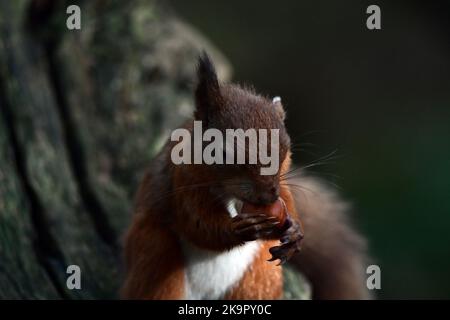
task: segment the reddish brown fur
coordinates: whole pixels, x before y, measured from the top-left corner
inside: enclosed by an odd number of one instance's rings
[[[123,297],[129,299],[182,299],[184,294],[184,265],[183,256],[179,244],[180,237],[188,240],[201,248],[220,251],[226,250],[243,243],[232,233],[229,214],[223,207],[214,203],[207,192],[201,192],[197,189],[191,189],[175,194],[174,212],[165,212],[170,218],[158,216],[158,212],[151,212],[151,208],[145,208],[148,201],[148,194],[153,192],[151,175],[147,175],[143,182],[137,197],[137,213],[130,228],[125,237],[126,244],[125,249],[128,268],[127,278],[122,291]],[[270,257],[269,248],[279,244],[279,241],[264,241],[260,250],[251,266],[239,283],[225,298],[232,299],[271,299],[280,298],[282,294],[282,266],[276,266],[277,262],[267,262]],[[287,188],[282,188],[281,195],[290,213],[295,212],[292,196]],[[174,186],[182,186],[186,185],[181,167],[174,168],[173,180]],[[191,166],[192,174],[201,181],[206,179]],[[282,167],[284,171],[291,160],[288,157]],[[187,207],[192,214],[183,215]]]
[[[125,249],[128,272],[122,293],[124,298],[148,299],[179,299],[184,297],[185,283],[185,263],[179,241],[188,241],[201,248],[222,252],[242,244],[243,240],[233,232],[231,220],[222,200],[216,194],[237,197],[246,202],[255,203],[261,202],[270,203],[270,196],[267,191],[280,184],[280,195],[285,202],[292,219],[301,224],[300,217],[305,224],[303,250],[292,260],[311,281],[315,298],[368,298],[362,271],[364,256],[364,243],[357,233],[349,227],[344,206],[335,195],[312,183],[304,190],[315,190],[312,194],[290,189],[278,176],[263,176],[259,174],[260,165],[236,168],[232,166],[220,167],[201,165],[174,165],[169,158],[173,143],[169,142],[152,163],[151,169],[144,179],[138,192],[134,219],[125,239]],[[284,158],[280,170],[281,174],[288,172],[290,165],[289,138],[284,126],[284,112],[281,105],[275,105],[268,99],[257,95],[250,91],[231,85],[219,86],[213,65],[207,56],[200,59],[199,68],[199,84],[196,90],[196,104],[195,119],[204,121],[208,126],[222,130],[226,128],[280,128],[280,157]],[[255,259],[242,278],[225,297],[229,299],[272,299],[281,297],[282,287],[281,267],[275,267],[276,262],[266,262],[270,257],[269,248],[278,245],[278,241],[261,240],[263,244]],[[213,185],[231,178],[236,182],[252,183],[251,191],[234,190],[231,184],[222,184],[222,190],[217,193],[212,192]],[[298,178],[288,183],[299,185],[309,181]],[[192,121],[184,127],[192,129]]]
[[[152,208],[147,208],[145,204],[148,202],[147,192],[152,189],[152,180],[149,174],[144,178],[137,196],[137,203],[135,216],[129,229],[125,236],[125,258],[128,269],[127,277],[122,289],[122,297],[129,299],[181,299],[184,295],[184,264],[181,249],[178,242],[178,237],[167,227],[165,222],[157,212],[152,212]]]
[[[127,260],[129,268],[128,273],[128,277],[124,285],[122,293],[125,298],[130,299],[182,299],[184,295],[184,263],[182,259],[182,253],[178,244],[177,237],[171,232],[163,228],[152,220],[150,215],[142,215],[136,218],[128,233],[127,237],[128,241],[125,249],[127,253]]]
[[[225,298],[226,299],[234,300],[251,299],[255,300],[274,299],[278,299],[282,298],[283,288],[282,267],[277,265],[277,261],[270,262],[266,261],[271,258],[269,251],[270,248],[279,244],[279,241],[264,241],[259,252],[254,261],[241,280],[231,291]]]

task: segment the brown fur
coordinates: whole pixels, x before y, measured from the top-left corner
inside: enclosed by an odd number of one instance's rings
[[[155,194],[152,175],[149,173],[144,180],[138,193],[137,200],[137,211],[130,228],[125,237],[125,250],[128,269],[127,278],[122,291],[122,297],[129,299],[179,299],[184,297],[184,264],[183,255],[179,245],[179,238],[187,239],[200,248],[219,251],[227,250],[243,243],[232,233],[229,214],[225,209],[216,202],[212,201],[210,193],[200,188],[187,189],[174,195],[174,210],[151,211],[151,208],[146,208],[150,194]],[[280,298],[282,294],[282,266],[276,266],[277,262],[267,262],[270,257],[269,248],[278,245],[279,241],[268,240],[263,242],[260,250],[250,268],[239,283],[225,298],[230,299],[273,299]],[[182,165],[173,169],[173,179],[175,187],[185,185]],[[295,212],[293,199],[288,189],[283,187],[281,194],[290,212]],[[194,169],[193,176],[200,180],[204,180],[201,172],[197,174]],[[189,182],[195,183],[195,179]]]
[[[178,239],[173,233],[157,224],[150,215],[141,215],[134,220],[132,227],[128,231],[125,250],[127,254],[128,276],[123,288],[122,293],[123,297],[130,299],[182,299],[184,295],[184,263],[182,257],[182,253],[178,244]]]
[[[135,213],[131,226],[125,237],[125,251],[127,267],[127,276],[122,292],[124,298],[141,299],[179,299],[184,297],[185,260],[179,243],[181,238],[201,248],[221,252],[243,244],[243,240],[234,232],[231,219],[225,208],[223,195],[251,203],[268,204],[278,192],[285,202],[292,219],[303,224],[305,236],[302,251],[291,260],[308,278],[312,284],[314,298],[325,299],[367,298],[363,269],[365,260],[363,239],[349,226],[346,207],[333,192],[326,190],[313,179],[302,177],[284,182],[280,175],[264,176],[259,174],[260,165],[223,166],[217,165],[174,165],[170,159],[170,152],[174,142],[169,142],[154,160],[137,193]],[[199,82],[196,91],[196,104],[195,119],[203,121],[207,126],[221,130],[228,128],[278,128],[280,132],[280,145],[281,175],[290,169],[290,142],[283,122],[284,114],[281,104],[274,105],[271,100],[257,95],[253,92],[233,85],[219,85],[214,68],[208,57],[204,56],[200,60],[198,72]],[[262,245],[253,262],[242,278],[224,298],[231,299],[271,299],[280,298],[282,293],[282,268],[275,266],[277,262],[266,262],[270,257],[269,248],[279,245],[279,241],[262,240]],[[192,131],[192,120],[184,126]],[[293,184],[301,185],[302,189],[290,188]],[[249,186],[246,190],[236,186],[240,184]]]
[[[159,181],[155,181],[156,175],[147,174],[143,181],[137,194],[136,211],[131,225],[125,236],[125,245],[124,249],[127,268],[127,276],[121,292],[123,297],[129,299],[181,299],[184,295],[184,265],[182,254],[177,235],[167,227],[167,221],[161,213],[164,209],[159,203],[149,207],[148,191],[160,185]],[[155,166],[162,164],[155,161]]]
[[[266,261],[271,258],[269,251],[270,248],[279,244],[279,241],[264,241],[259,252],[254,261],[238,284],[231,291],[225,298],[228,300],[238,300],[251,299],[255,300],[274,299],[278,299],[282,298],[283,289],[282,285],[283,281],[282,274],[282,267],[277,265],[277,261],[270,262]]]

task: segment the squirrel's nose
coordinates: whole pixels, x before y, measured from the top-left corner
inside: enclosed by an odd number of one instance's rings
[[[277,186],[272,186],[267,189],[260,192],[258,199],[260,204],[265,205],[271,204],[275,202],[279,197],[279,187]]]

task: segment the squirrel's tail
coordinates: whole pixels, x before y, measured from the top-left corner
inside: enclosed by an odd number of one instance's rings
[[[311,283],[313,299],[370,299],[370,295],[366,285],[366,276],[365,271],[368,264],[365,239],[360,236],[351,225],[348,214],[349,205],[340,199],[337,193],[326,187],[316,179],[308,177],[300,177],[288,183],[298,185],[291,190],[294,196],[297,210],[303,224],[305,236],[300,253],[292,258],[291,263],[305,275]]]

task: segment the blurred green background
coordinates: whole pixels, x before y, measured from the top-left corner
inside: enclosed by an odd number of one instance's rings
[[[450,298],[450,36],[450,3],[446,1],[319,1],[315,0],[265,1],[260,0],[240,1],[179,1],[171,0],[171,7],[183,18],[209,37],[230,60],[234,68],[234,80],[253,84],[262,93],[281,96],[288,112],[288,127],[293,140],[301,149],[295,152],[295,162],[305,165],[336,150],[336,156],[324,165],[315,167],[311,171],[338,185],[345,197],[354,203],[356,222],[368,238],[372,255],[382,271],[382,289],[376,293],[381,298]],[[366,28],[366,9],[371,3],[381,6],[382,30],[371,31]]]

